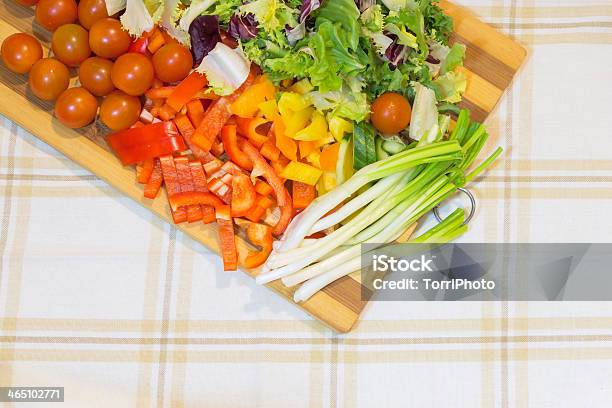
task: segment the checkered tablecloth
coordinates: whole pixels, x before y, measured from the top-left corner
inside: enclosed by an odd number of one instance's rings
[[[407,407],[609,407],[612,400],[612,305],[608,303],[370,303],[352,334],[337,335],[242,273],[222,273],[220,259],[3,117],[0,126],[0,386],[63,386],[68,407]],[[474,190],[479,200],[479,211],[464,242],[610,242],[612,230],[612,0],[460,0],[487,21],[529,47],[529,59],[511,88],[487,123],[494,143],[506,147],[505,157]]]

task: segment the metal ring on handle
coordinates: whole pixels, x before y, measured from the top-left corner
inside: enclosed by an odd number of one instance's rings
[[[468,215],[462,225],[467,225],[471,220],[475,214],[476,208],[476,200],[472,193],[468,190],[464,188],[458,188],[458,190],[467,195],[470,200],[471,208]],[[435,217],[439,222],[443,222],[443,220],[439,213],[439,205],[433,208],[433,213]]]

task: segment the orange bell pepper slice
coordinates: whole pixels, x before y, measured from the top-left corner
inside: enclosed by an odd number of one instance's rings
[[[270,127],[265,125],[271,123],[263,118],[259,117],[257,118],[250,119],[247,128],[247,132],[246,136],[253,145],[259,148],[261,148],[266,141],[270,138],[266,135],[269,131]]]
[[[334,143],[330,145],[325,147],[324,147],[322,152],[320,156],[320,162],[322,170],[328,171],[332,171],[332,172],[336,170],[336,165],[338,158],[340,143]]]
[[[253,223],[248,226],[246,233],[249,240],[252,244],[262,247],[260,252],[249,252],[249,253],[245,260],[245,266],[249,268],[254,268],[262,265],[266,261],[272,250],[272,245],[273,241],[271,228],[265,225],[256,223]]]
[[[231,217],[231,213],[230,206],[226,205],[221,206],[216,208],[216,215],[218,227],[218,236],[219,234],[221,252],[225,271],[234,271],[237,269],[238,257],[235,240],[233,221]]]
[[[191,100],[195,97],[197,93],[205,87],[209,83],[206,77],[196,71],[193,71],[175,87],[173,91],[167,98],[166,103],[177,112]]]
[[[263,196],[267,196],[273,193],[273,189],[271,188],[269,184],[262,180],[258,179],[257,179],[255,183],[255,191],[259,194]]]
[[[315,186],[304,183],[297,181],[292,181],[292,195],[294,208],[299,209],[303,209],[307,207],[315,198],[316,194],[315,190]]]
[[[192,123],[195,127],[199,126],[203,119],[205,114],[204,107],[202,103],[199,99],[195,99],[190,101],[186,104],[187,111],[187,115]]]
[[[291,196],[285,187],[282,180],[255,147],[246,141],[243,144],[243,150],[253,163],[254,173],[263,176],[274,191],[276,200],[281,212],[280,218],[273,231],[274,235],[279,236],[284,232],[292,218],[293,214],[293,208]]]
[[[273,126],[276,144],[279,149],[283,155],[291,160],[297,161],[297,143],[292,139],[285,135],[286,128],[282,119],[278,118],[274,122]]]

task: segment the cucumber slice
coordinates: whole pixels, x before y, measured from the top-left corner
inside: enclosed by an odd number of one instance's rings
[[[377,137],[376,140],[376,151],[377,159],[378,161],[383,160],[389,157],[389,154],[383,149],[382,145],[384,141],[381,137]]]
[[[382,147],[385,151],[391,155],[394,155],[399,153],[406,149],[406,145],[403,143],[397,141],[391,140],[384,140],[382,144]]]
[[[353,164],[355,169],[358,170],[376,161],[377,159],[375,140],[375,133],[374,129],[371,125],[364,123],[359,123],[354,126],[353,133]]]

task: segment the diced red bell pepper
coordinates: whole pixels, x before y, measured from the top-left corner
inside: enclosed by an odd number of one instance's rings
[[[224,205],[216,208],[216,215],[218,227],[218,236],[219,234],[221,252],[225,271],[234,271],[237,269],[238,257],[235,240],[233,221],[231,217],[231,211],[229,205]]]
[[[182,207],[194,205],[201,205],[212,206],[218,208],[226,204],[219,198],[215,195],[209,192],[200,192],[192,191],[184,193],[182,192],[169,196],[169,200],[171,207],[174,211]]]
[[[218,178],[214,178],[208,181],[208,189],[227,204],[231,204],[231,187],[219,179]]]
[[[151,54],[153,54],[163,46],[166,42],[165,36],[163,34],[159,29],[154,29],[154,30],[150,35],[148,44],[147,48]]]
[[[193,71],[175,87],[173,92],[167,97],[166,103],[176,111],[180,111],[182,107],[194,98],[196,94],[208,84],[207,78],[202,74],[201,74],[196,71]]]
[[[206,112],[202,121],[196,129],[192,142],[204,151],[209,151],[213,143],[225,125],[232,116],[230,106],[242,92],[242,91],[250,86],[254,80],[254,73],[252,71],[240,88],[230,95],[220,98],[212,103]]]
[[[189,162],[191,173],[194,185],[195,191],[200,192],[208,192],[207,182],[205,173],[202,164],[197,160],[193,160]],[[204,223],[211,223],[215,221],[215,211],[214,207],[205,205],[200,205],[202,215],[202,219]]]
[[[216,218],[215,208],[211,206],[202,206],[203,220],[204,224],[209,224],[215,222]]]
[[[107,139],[108,143],[118,156],[124,165],[132,164],[165,155],[171,154],[178,151],[183,151],[188,148],[173,122],[159,122],[139,127],[131,128],[112,133]]]
[[[249,253],[245,260],[245,266],[249,268],[253,268],[261,266],[266,261],[272,250],[272,245],[273,241],[271,228],[265,225],[256,223],[251,223],[247,229],[247,236],[250,242],[255,245],[261,247],[261,251],[257,252],[249,252]]]
[[[213,155],[217,157],[221,157],[225,151],[224,145],[221,141],[217,140],[216,139],[212,146],[210,151]]]
[[[157,195],[161,187],[163,180],[161,166],[159,159],[155,159],[154,167],[151,175],[147,183],[144,188],[144,198],[154,199]]]
[[[187,213],[185,208],[172,207],[172,203],[170,200],[170,196],[175,196],[181,193],[181,188],[178,175],[173,157],[169,155],[160,157],[160,161],[163,178],[166,187],[167,193],[171,206],[171,211],[173,219],[176,224],[187,221]]]
[[[304,183],[297,181],[292,181],[292,195],[294,208],[299,209],[304,209],[314,200],[316,195],[315,186]]]
[[[284,232],[293,216],[293,208],[291,196],[285,187],[281,179],[253,145],[245,141],[242,147],[243,150],[253,163],[254,168],[253,172],[258,175],[262,175],[274,191],[276,200],[281,212],[280,218],[273,231],[274,235],[279,236]]]
[[[249,158],[245,153],[241,151],[238,145],[238,139],[236,131],[236,125],[227,125],[222,128],[221,134],[221,138],[226,152],[230,159],[236,164],[242,168],[250,171],[253,167],[252,161]]]
[[[257,198],[256,203],[259,207],[266,209],[270,208],[274,205],[274,201],[267,196],[263,196],[259,195]]]
[[[174,122],[182,136],[185,138],[188,138],[192,136],[195,130],[194,126],[192,124],[187,115],[179,114],[174,118]]]
[[[139,53],[145,55],[149,55],[148,48],[149,39],[147,35],[144,35],[132,41],[128,50],[129,53]]]
[[[260,221],[265,214],[267,210],[267,209],[260,206],[256,204],[255,206],[254,206],[250,209],[245,217],[246,218],[251,221],[256,223]]]
[[[206,163],[204,163],[203,167],[206,174],[209,179],[213,177],[215,177],[215,173],[222,168],[223,164],[223,162],[219,159],[215,157],[214,159]]]
[[[162,86],[160,87],[152,88],[147,91],[146,90],[145,96],[153,100],[161,99],[165,99],[169,97],[174,91],[176,87],[172,86]]]
[[[195,187],[191,173],[191,169],[188,158],[184,156],[175,158],[175,164],[181,187],[181,192],[186,193],[195,192]],[[187,206],[187,219],[190,223],[202,220],[202,213],[199,205],[193,204]]]
[[[229,173],[225,173],[220,179],[222,182],[229,186],[233,185],[232,184],[233,175]]]
[[[232,188],[231,211],[232,216],[237,217],[245,216],[251,208],[255,205],[256,199],[256,193],[253,185],[249,177],[241,173],[233,175],[232,181]]]
[[[155,159],[149,159],[137,164],[136,170],[137,176],[137,182],[141,184],[146,184],[149,180],[153,171],[155,163]]]
[[[273,189],[265,181],[258,179],[257,179],[255,183],[255,189],[257,193],[263,196],[267,196],[273,193]]]

